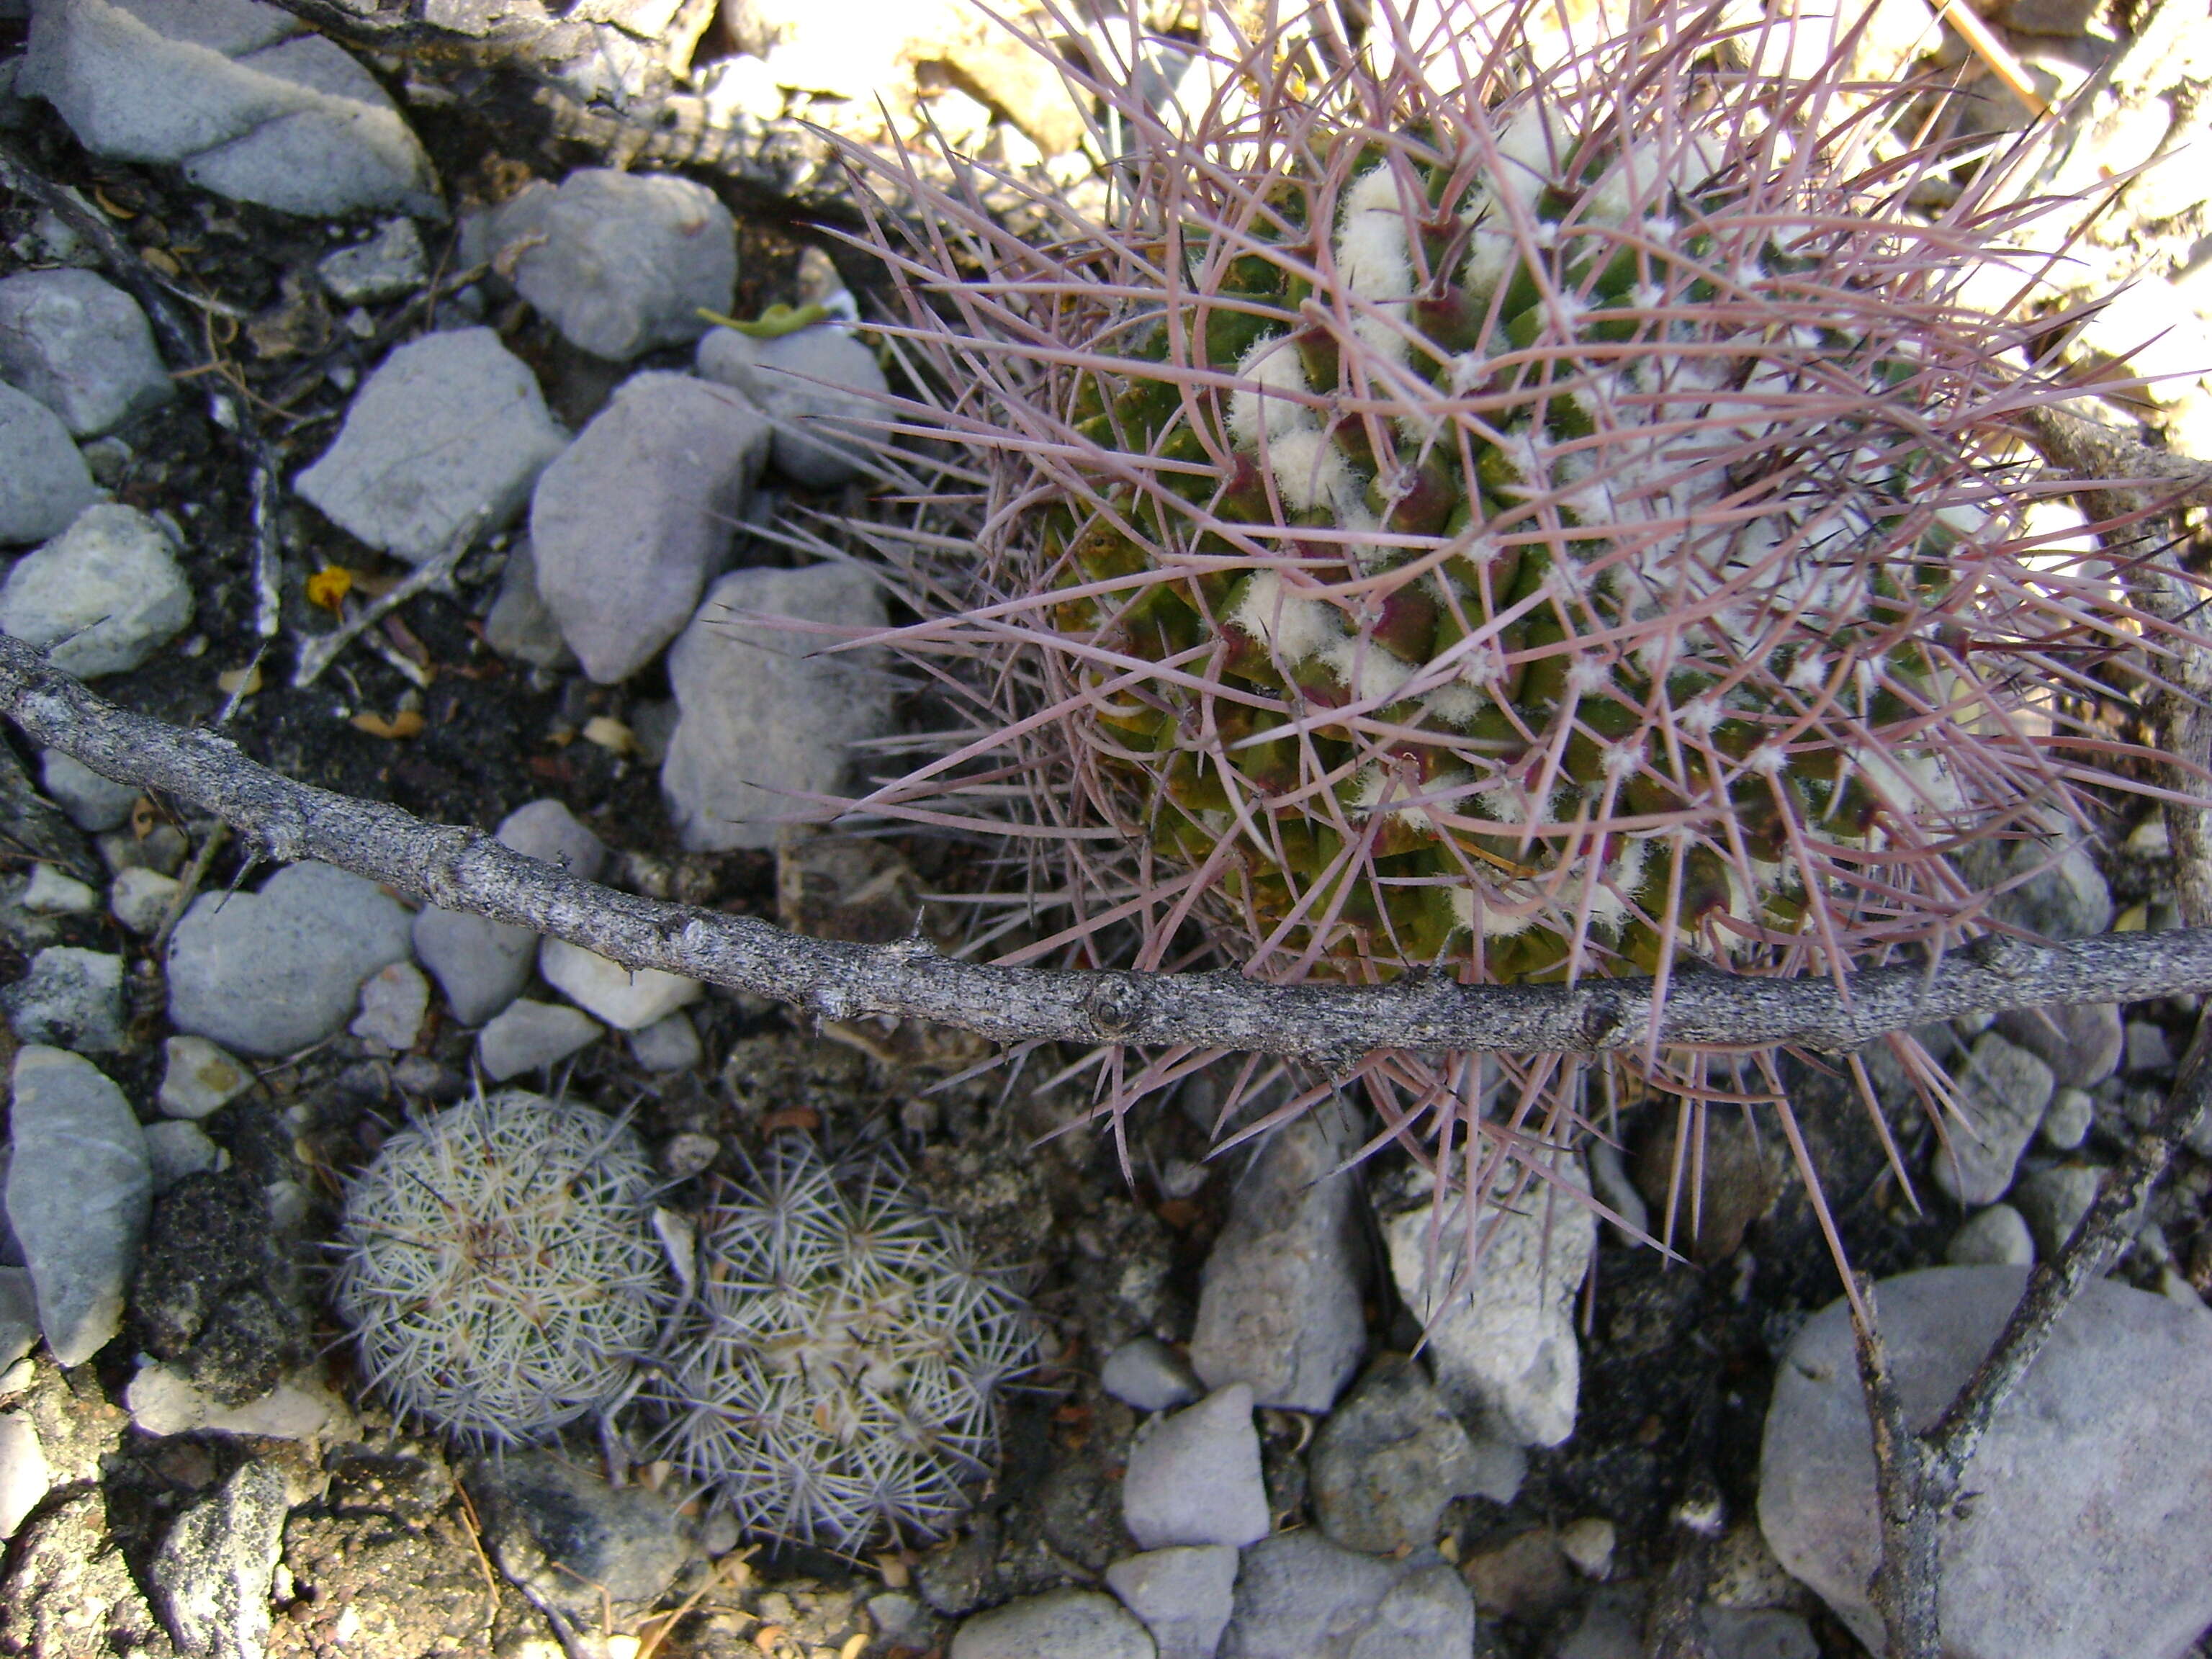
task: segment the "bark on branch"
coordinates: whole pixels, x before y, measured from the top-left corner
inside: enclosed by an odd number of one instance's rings
[[[1343,1069],[1374,1049],[1601,1053],[1644,1047],[1655,1013],[1650,981],[1623,978],[1565,987],[1470,987],[1436,975],[1379,987],[1262,984],[1235,972],[1171,975],[1004,968],[945,957],[918,940],[874,947],[793,935],[757,919],[662,903],[601,887],[510,851],[481,830],[423,822],[397,808],[309,787],[252,763],[228,739],[177,728],[110,705],[21,642],[0,635],[0,710],[36,743],[64,750],[118,781],[165,793],[221,818],[279,860],[319,859],[449,909],[471,912],[564,939],[631,967],[657,969],[774,998],[838,1021],[872,1014],[938,1021],[1004,1042],[1037,1039],[1259,1051]],[[1782,1043],[1837,1052],[1900,1029],[1978,1010],[2121,1000],[2212,988],[2212,927],[2094,938],[2047,947],[1990,939],[1933,966],[1875,969],[1844,980],[1762,978],[1709,971],[1678,973],[1656,1018],[1660,1043],[1740,1046]]]

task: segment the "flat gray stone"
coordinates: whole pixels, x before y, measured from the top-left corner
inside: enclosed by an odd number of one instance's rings
[[[2012,1200],[2044,1258],[2055,1256],[2095,1200],[2106,1171],[2094,1164],[2070,1163],[2033,1171],[2016,1182]]]
[[[62,873],[56,866],[43,862],[34,865],[15,902],[32,915],[87,915],[100,908],[99,896],[85,884]]]
[[[196,1121],[176,1119],[166,1119],[143,1127],[154,1193],[158,1197],[190,1175],[215,1171],[224,1166],[223,1152]]]
[[[1160,1659],[1214,1659],[1231,1612],[1238,1563],[1237,1551],[1226,1546],[1170,1547],[1133,1556],[1110,1565],[1104,1574],[1109,1585],[1151,1634]]]
[[[486,1024],[478,1035],[477,1061],[486,1075],[496,1082],[557,1063],[597,1040],[604,1028],[580,1009],[517,998]]]
[[[256,892],[204,893],[196,899],[172,936],[167,959],[170,1019],[178,1029],[249,1054],[273,1056],[295,1053],[339,1031],[354,1012],[361,985],[371,974],[409,955],[410,919],[407,911],[374,884],[322,864],[307,861],[281,869]]]
[[[538,950],[539,937],[529,929],[470,915],[425,908],[414,920],[411,939],[417,957],[437,980],[456,1018],[464,1025],[478,1025],[512,1003],[528,982]],[[495,838],[513,850],[556,866],[587,880],[597,878],[606,857],[604,845],[558,801],[545,799],[526,804],[501,820]]]
[[[54,666],[88,680],[137,668],[189,625],[194,611],[192,592],[162,526],[133,507],[111,503],[89,506],[64,532],[18,562],[0,586],[0,630],[46,650]]]
[[[563,940],[548,937],[542,941],[538,954],[538,970],[546,981],[611,1027],[626,1031],[641,1030],[698,999],[704,990],[700,981],[650,969],[630,969]]]
[[[873,353],[846,330],[824,324],[769,339],[757,339],[729,328],[714,328],[700,340],[696,362],[701,375],[744,392],[775,424],[772,460],[778,471],[797,484],[813,489],[834,488],[860,474],[884,441],[874,431],[890,418],[887,380]]]
[[[82,1364],[110,1340],[121,1327],[126,1289],[151,1206],[151,1175],[143,1132],[121,1090],[88,1061],[58,1048],[33,1044],[21,1048],[15,1060],[10,1121],[13,1146],[6,1187],[7,1218],[33,1277],[43,1334],[58,1364]]]
[[[1246,1382],[1261,1406],[1326,1413],[1358,1366],[1367,1347],[1363,1296],[1365,1258],[1357,1212],[1360,1192],[1355,1172],[1343,1167],[1352,1149],[1353,1139],[1340,1115],[1319,1109],[1277,1130],[1263,1145],[1235,1188],[1229,1216],[1206,1262],[1190,1351],[1193,1367],[1210,1389]]]
[[[117,828],[127,820],[141,791],[135,787],[113,781],[58,750],[40,750],[40,786],[79,829],[95,834]]]
[[[1966,1206],[1977,1207],[1995,1202],[2009,1189],[2020,1157],[2034,1134],[2057,1085],[2051,1068],[2038,1057],[1991,1030],[1978,1036],[1966,1056],[1952,1066],[1966,1124],[1948,1123],[1949,1149],[1933,1153],[1933,1176],[1940,1189]]]
[[[575,669],[578,661],[560,631],[558,620],[544,601],[537,585],[534,554],[527,535],[516,537],[501,572],[501,585],[491,608],[483,619],[485,641],[501,655],[544,669],[564,671]]]
[[[327,292],[343,305],[362,305],[400,297],[421,289],[428,280],[428,263],[420,234],[412,221],[404,216],[389,219],[369,240],[332,252],[318,262],[317,273]]]
[[[87,149],[106,157],[180,164],[189,180],[216,193],[298,215],[337,215],[377,208],[439,209],[427,156],[376,79],[331,40],[308,33],[276,8],[231,0],[46,0],[35,13],[16,91],[50,102]]]
[[[413,564],[442,554],[465,526],[475,524],[479,533],[498,529],[515,516],[543,472],[568,444],[568,434],[550,416],[535,377],[489,328],[466,328],[429,334],[394,349],[355,394],[337,441],[294,481],[300,495],[357,539]]]
[[[572,343],[593,356],[623,362],[657,347],[690,343],[707,329],[700,308],[726,314],[733,302],[737,259],[734,221],[713,192],[699,184],[671,175],[584,169],[570,173],[557,188],[541,182],[530,186],[496,210],[489,227],[494,259],[510,258],[515,288]]]
[[[289,1509],[285,1478],[276,1464],[254,1459],[240,1466],[214,1494],[191,1507],[173,1522],[148,1573],[157,1611],[181,1653],[211,1659],[261,1659],[270,1629],[270,1590]]]
[[[1188,1364],[1157,1338],[1142,1334],[1122,1344],[1109,1355],[1100,1372],[1100,1385],[1107,1394],[1144,1412],[1172,1410],[1200,1399],[1205,1391]]]
[[[165,1040],[165,1066],[156,1100],[164,1115],[195,1121],[213,1115],[252,1085],[252,1074],[217,1045],[201,1036],[179,1036]]]
[[[0,544],[15,545],[45,541],[63,532],[77,515],[98,499],[99,492],[84,460],[59,417],[43,404],[0,381]]]
[[[602,684],[619,683],[645,665],[691,621],[702,589],[728,556],[746,495],[764,457],[770,433],[765,420],[742,394],[684,374],[651,370],[633,375],[539,481],[532,503],[532,548],[537,591],[589,677]]]
[[[597,1475],[553,1453],[509,1451],[499,1459],[477,1459],[469,1464],[464,1480],[483,1519],[485,1544],[507,1578],[576,1619],[598,1620],[608,1601],[632,1607],[657,1601],[691,1554],[689,1528],[672,1501],[637,1484],[615,1489]]]
[[[1317,1522],[1333,1540],[1348,1548],[1379,1554],[1433,1547],[1443,1508],[1455,1498],[1482,1492],[1513,1473],[1486,1459],[1417,1363],[1397,1354],[1381,1358],[1324,1422],[1315,1437],[1309,1461],[1311,1495]],[[1497,1451],[1517,1457],[1517,1449],[1497,1448]]]
[[[881,653],[873,648],[829,652],[838,630],[878,629],[886,621],[881,593],[866,571],[847,564],[825,563],[801,569],[738,571],[717,581],[670,653],[670,673],[680,713],[661,771],[662,790],[688,850],[772,848],[784,823],[814,814],[808,795],[833,794],[846,786],[856,744],[890,730],[893,690]]]
[[[951,1645],[951,1659],[1153,1659],[1154,1645],[1143,1626],[1109,1596],[1091,1590],[1063,1589],[1022,1599],[966,1620]]]
[[[2006,1011],[1996,1014],[1993,1028],[2007,1040],[2036,1055],[2051,1067],[2058,1087],[2087,1090],[2102,1082],[2118,1070],[2124,1050],[2124,1034],[2117,1006],[2110,1004],[2053,1006],[2044,1008]]]
[[[0,1001],[19,1040],[90,1054],[111,1054],[121,1050],[125,1042],[122,957],[113,954],[65,946],[49,946],[36,953],[24,978],[0,991]]]
[[[1947,1248],[1946,1259],[1951,1266],[2030,1265],[2035,1258],[2035,1243],[2027,1224],[2018,1210],[2007,1204],[1996,1204],[1977,1212],[1960,1227]]]
[[[54,410],[74,435],[100,434],[176,397],[176,386],[159,356],[145,314],[133,298],[88,270],[64,268],[23,272],[0,281],[0,377]]]
[[[2021,1383],[1996,1411],[1965,1480],[1976,1498],[1942,1523],[1940,1613],[1947,1653],[1955,1659],[2180,1659],[2212,1621],[2212,1441],[2185,1427],[2202,1422],[2212,1362],[2212,1316],[2108,1279],[2087,1284]],[[1872,1459],[1846,1305],[1838,1300],[1802,1329],[1777,1376],[1762,1452],[1759,1517],[1782,1564],[1818,1593],[1872,1650],[1881,1650],[1881,1630],[1865,1589],[1879,1550]],[[2002,1329],[2026,1283],[2027,1269],[1990,1267],[1930,1269],[1881,1282],[1875,1302],[1909,1425],[1929,1426]]]
[[[679,1009],[629,1034],[632,1058],[647,1073],[663,1073],[684,1070],[698,1065],[704,1053],[695,1024],[688,1013]]]
[[[1219,1390],[1196,1405],[1149,1422],[1139,1430],[1129,1450],[1122,1487],[1123,1518],[1131,1535],[1146,1551],[1170,1546],[1247,1545],[1267,1535],[1271,1523],[1249,1387],[1240,1382]]]
[[[1219,1651],[1221,1659],[1472,1659],[1477,1626],[1473,1596],[1455,1570],[1432,1555],[1393,1561],[1342,1549],[1314,1532],[1298,1530],[1267,1538],[1244,1553],[1233,1615]]]
[[[1474,1411],[1490,1437],[1516,1445],[1557,1445],[1572,1433],[1577,1405],[1580,1359],[1573,1319],[1576,1297],[1595,1248],[1595,1217],[1574,1194],[1589,1192],[1588,1176],[1577,1158],[1560,1159],[1553,1182],[1535,1180],[1503,1208],[1486,1203],[1479,1212],[1479,1238],[1487,1240],[1471,1274],[1466,1266],[1466,1205],[1450,1200],[1439,1225],[1433,1198],[1386,1218],[1382,1228],[1390,1269],[1400,1293],[1426,1329],[1427,1352],[1437,1386],[1456,1409]]]

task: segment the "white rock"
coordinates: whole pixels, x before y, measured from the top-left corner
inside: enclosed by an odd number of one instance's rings
[[[46,1495],[52,1482],[52,1472],[31,1419],[21,1413],[0,1413],[0,1540],[8,1540]]]
[[[72,947],[50,946],[37,952],[25,977],[0,991],[0,1006],[4,1006],[17,1036],[26,1042],[48,1044],[86,1053],[115,1053],[124,1047],[123,961],[119,956]]]
[[[348,1026],[350,1034],[403,1052],[413,1047],[428,1010],[429,986],[422,973],[410,962],[398,962],[386,966],[362,983],[359,1012]]]
[[[336,442],[295,480],[297,491],[328,517],[359,539],[413,564],[443,553],[465,526],[476,523],[480,533],[501,527],[517,514],[542,473],[568,444],[568,434],[550,416],[535,377],[489,328],[478,327],[433,333],[394,349],[355,395]]]
[[[1109,1586],[1152,1635],[1159,1659],[1213,1659],[1231,1614],[1238,1563],[1237,1552],[1225,1546],[1176,1547],[1144,1553],[1111,1564],[1104,1573]]]
[[[2019,1158],[2034,1135],[2057,1084],[2050,1066],[1993,1030],[1978,1036],[1964,1062],[1955,1066],[1957,1091],[1966,1123],[1948,1121],[1949,1150],[1938,1149],[1933,1158],[1935,1183],[1948,1195],[1972,1207],[1994,1203],[2010,1188]]]
[[[58,750],[40,750],[41,787],[78,828],[94,834],[112,830],[127,821],[140,793],[134,786],[115,782]]]
[[[1439,1388],[1460,1406],[1477,1411],[1493,1437],[1522,1445],[1556,1445],[1572,1433],[1577,1409],[1580,1358],[1572,1322],[1575,1297],[1595,1248],[1595,1217],[1573,1196],[1589,1188],[1579,1159],[1568,1157],[1555,1164],[1553,1183],[1534,1181],[1509,1206],[1484,1205],[1477,1226],[1483,1251],[1470,1274],[1466,1266],[1465,1204],[1455,1198],[1437,1229],[1433,1200],[1387,1219],[1383,1229],[1389,1264],[1400,1293],[1426,1330],[1427,1351]]]
[[[1064,1589],[1021,1599],[969,1618],[963,1623],[951,1644],[951,1659],[1153,1659],[1153,1644],[1142,1626],[1111,1598],[1096,1591]]]
[[[584,169],[571,173],[557,188],[539,182],[497,209],[489,225],[494,258],[507,259],[516,288],[571,343],[601,358],[624,362],[658,346],[689,343],[707,328],[699,309],[726,313],[732,303],[737,264],[734,221],[711,191],[698,184],[671,175]]]
[[[167,537],[155,522],[133,507],[105,503],[86,508],[63,533],[19,561],[0,586],[0,630],[46,649],[55,667],[87,679],[137,668],[187,626],[193,614],[192,594]]]
[[[409,954],[410,916],[374,883],[312,861],[279,870],[257,893],[209,893],[197,898],[172,935],[168,953],[169,1012],[175,1027],[251,1054],[275,1056],[294,1053],[339,1031],[353,1011],[362,980]]]
[[[118,872],[110,886],[108,909],[126,929],[143,938],[155,934],[165,921],[182,885],[176,878],[153,869],[137,866]]]
[[[41,403],[0,381],[0,545],[40,542],[58,535],[98,498],[98,491],[85,463],[59,417]]]
[[[703,1054],[696,1027],[688,1013],[679,1010],[630,1034],[630,1046],[634,1059],[643,1070],[653,1073],[679,1071],[697,1066]]]
[[[165,1042],[165,1067],[157,1098],[161,1110],[170,1118],[198,1121],[208,1117],[246,1090],[252,1081],[252,1073],[214,1042],[198,1036],[171,1036]]]
[[[726,559],[749,489],[765,456],[770,434],[767,422],[741,393],[685,375],[649,370],[631,376],[539,481],[532,501],[531,540],[536,588],[589,678],[602,684],[618,683],[642,668],[691,620],[703,587]]]
[[[185,1376],[165,1364],[142,1365],[126,1389],[125,1401],[138,1430],[156,1437],[204,1431],[301,1441],[322,1439],[336,1444],[358,1431],[353,1414],[313,1370],[304,1371],[282,1383],[269,1394],[238,1407],[224,1407],[199,1391]]]
[[[0,378],[44,403],[78,436],[101,434],[176,396],[176,386],[157,353],[146,317],[134,299],[87,270],[64,268],[23,272],[0,281]]]
[[[120,1090],[87,1060],[60,1049],[33,1044],[18,1051],[13,1069],[12,1144],[6,1187],[7,1218],[32,1273],[44,1335],[58,1364],[81,1365],[121,1328],[125,1291],[150,1206],[150,1170],[142,1129]]]
[[[343,305],[358,305],[396,298],[413,292],[427,283],[428,272],[420,234],[412,221],[402,216],[386,222],[370,240],[332,252],[318,262],[317,272],[326,290]]]
[[[1558,1537],[1560,1550],[1583,1577],[1601,1582],[1609,1575],[1618,1540],[1617,1530],[1613,1522],[1601,1516],[1584,1516],[1561,1528]]]
[[[2027,1223],[2018,1210],[2007,1204],[1996,1204],[1977,1212],[1966,1222],[1954,1236],[1946,1251],[1946,1260],[1954,1266],[2001,1265],[2028,1265],[2035,1259],[2034,1242]]]
[[[776,425],[772,453],[776,469],[794,483],[816,489],[835,487],[861,473],[884,441],[873,429],[889,420],[887,380],[873,353],[842,328],[822,325],[763,341],[727,328],[714,329],[701,339],[696,356],[697,370],[704,378],[742,389]]]
[[[100,908],[99,896],[89,886],[68,876],[52,866],[42,862],[35,865],[16,902],[27,911],[45,915],[80,915],[94,913]]]
[[[97,155],[180,164],[190,181],[222,195],[298,214],[341,215],[359,210],[404,206],[436,211],[428,158],[375,79],[331,41],[305,33],[287,14],[244,0],[43,0],[36,11],[16,90],[52,102],[85,147]]]
[[[704,989],[699,981],[649,969],[632,969],[562,940],[547,938],[539,949],[539,972],[547,982],[608,1024],[625,1031],[640,1030],[699,998]]]
[[[167,1119],[143,1127],[154,1194],[159,1195],[189,1175],[217,1170],[228,1166],[228,1157],[194,1121]]]
[[[2057,1325],[2032,1370],[1996,1412],[1966,1478],[1974,1502],[1956,1507],[1941,1524],[1940,1615],[1946,1653],[1954,1659],[2080,1659],[2087,1655],[2179,1659],[2212,1621],[2212,1530],[2198,1522],[2212,1503],[2212,1440],[2186,1426],[2201,1422],[2212,1364],[2212,1316],[2107,1279],[2090,1282]],[[1877,1652],[1883,1638],[1866,1590],[1879,1548],[1871,1449],[1846,1305],[1838,1301],[1806,1323],[1778,1371],[1766,1426],[1759,1485],[1760,1521],[1777,1556]],[[1907,1424],[1930,1425],[1998,1334],[2027,1280],[2026,1268],[1984,1267],[1931,1269],[1881,1282],[1875,1302]]]
[[[869,630],[884,624],[884,600],[872,579],[859,567],[826,563],[799,570],[757,569],[737,572],[717,581],[670,654],[670,672],[681,714],[661,771],[662,789],[687,848],[702,851],[774,847],[783,822],[809,815],[809,795],[834,794],[844,786],[854,745],[890,729],[892,689],[881,653],[873,647],[830,652],[836,629]],[[755,613],[769,620],[739,620]]]
[[[517,998],[483,1026],[478,1036],[477,1060],[485,1075],[497,1082],[554,1064],[597,1041],[604,1028],[580,1010],[565,1005],[552,1005]]]
[[[1270,1522],[1249,1386],[1239,1383],[1221,1389],[1192,1407],[1152,1420],[1140,1428],[1130,1449],[1123,1483],[1123,1515],[1129,1534],[1146,1551],[1170,1546],[1247,1545],[1267,1535]]]
[[[1199,1399],[1205,1391],[1188,1364],[1156,1338],[1143,1334],[1119,1346],[1107,1358],[1100,1373],[1100,1385],[1108,1394],[1144,1412],[1175,1409]]]

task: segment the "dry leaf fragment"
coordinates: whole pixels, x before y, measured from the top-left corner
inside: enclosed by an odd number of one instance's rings
[[[581,734],[588,742],[616,754],[628,754],[636,748],[635,734],[626,724],[611,717],[603,715],[592,718],[583,726]]]
[[[342,602],[356,584],[355,573],[346,567],[335,564],[325,564],[308,577],[306,585],[306,597],[310,604],[342,615]]]
[[[249,696],[256,694],[263,688],[264,681],[259,665],[256,663],[243,667],[222,671],[217,677],[218,688],[228,696]]]
[[[381,714],[367,711],[352,715],[349,722],[355,728],[373,736],[392,740],[410,738],[420,734],[427,723],[419,710],[402,709],[388,719]]]

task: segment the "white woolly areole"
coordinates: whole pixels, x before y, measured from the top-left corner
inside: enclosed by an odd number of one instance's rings
[[[1295,395],[1312,392],[1300,357],[1286,335],[1271,335],[1255,343],[1240,361],[1237,373],[1241,384],[1231,394],[1229,417],[1231,435],[1242,448],[1257,448],[1263,434],[1271,441],[1315,428],[1318,423],[1314,411],[1295,399]],[[1264,396],[1270,390],[1294,396]]]
[[[1300,594],[1287,585],[1278,572],[1268,570],[1255,574],[1241,600],[1227,618],[1230,624],[1263,643],[1284,665],[1294,666],[1322,654],[1343,638],[1342,615],[1330,604]]]
[[[1406,209],[1400,195],[1398,183],[1388,164],[1382,162],[1359,177],[1346,194],[1334,241],[1334,257],[1346,291],[1387,313],[1356,315],[1352,327],[1363,343],[1394,362],[1404,362],[1408,347],[1403,333],[1392,321],[1413,295],[1413,276]]]
[[[1318,508],[1329,509],[1344,526],[1351,529],[1364,514],[1363,491],[1347,459],[1327,434],[1317,430],[1290,432],[1269,440],[1266,456],[1285,506],[1295,512],[1309,512]]]
[[[1347,638],[1322,653],[1322,660],[1358,701],[1376,706],[1391,702],[1414,673],[1416,669],[1370,640]]]

